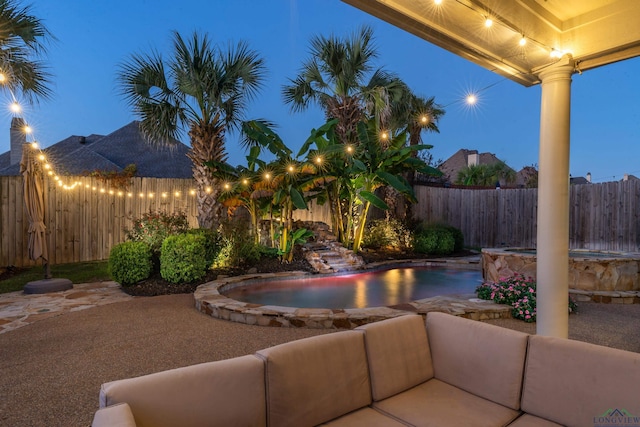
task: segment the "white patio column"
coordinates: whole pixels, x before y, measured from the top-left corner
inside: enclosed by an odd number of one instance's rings
[[[559,62],[539,73],[542,82],[538,193],[537,222],[537,334],[564,338],[568,338],[568,260],[569,238],[569,163],[570,141],[570,99],[571,77],[575,70],[573,59],[566,54]]]

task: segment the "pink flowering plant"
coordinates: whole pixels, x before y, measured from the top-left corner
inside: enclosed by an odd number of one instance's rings
[[[536,300],[536,282],[530,277],[526,277],[517,273],[513,276],[505,278],[496,283],[484,283],[477,288],[476,292],[479,298],[493,301],[500,304],[507,304],[512,306],[512,317],[528,322],[535,322],[537,317]],[[577,311],[577,305],[569,296],[569,304],[568,309],[570,313]]]

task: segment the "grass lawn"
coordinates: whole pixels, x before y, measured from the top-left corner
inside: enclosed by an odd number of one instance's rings
[[[97,281],[111,280],[108,270],[108,262],[106,261],[87,262],[53,265],[51,267],[51,273],[54,278],[65,278],[70,280],[74,283],[85,283]],[[21,269],[15,274],[0,280],[0,293],[4,293],[17,291],[21,291],[26,283],[44,278],[43,266],[39,266]]]

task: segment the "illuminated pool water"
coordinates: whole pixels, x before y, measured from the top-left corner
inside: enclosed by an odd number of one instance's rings
[[[327,308],[331,309],[391,306],[440,295],[474,293],[475,289],[482,281],[481,271],[473,270],[450,269],[438,267],[410,267],[337,276],[317,276],[309,278],[285,279],[274,281],[255,282],[242,286],[220,291],[224,295],[235,300],[256,304],[306,308]]]

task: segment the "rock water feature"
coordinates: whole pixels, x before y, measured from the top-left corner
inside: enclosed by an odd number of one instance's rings
[[[598,302],[640,303],[640,253],[575,250],[570,251],[568,274],[570,293],[580,301],[591,300]],[[535,249],[518,248],[484,248],[482,252],[482,265],[483,277],[485,281],[496,282],[503,278],[512,276],[516,273],[535,278],[537,265]]]

